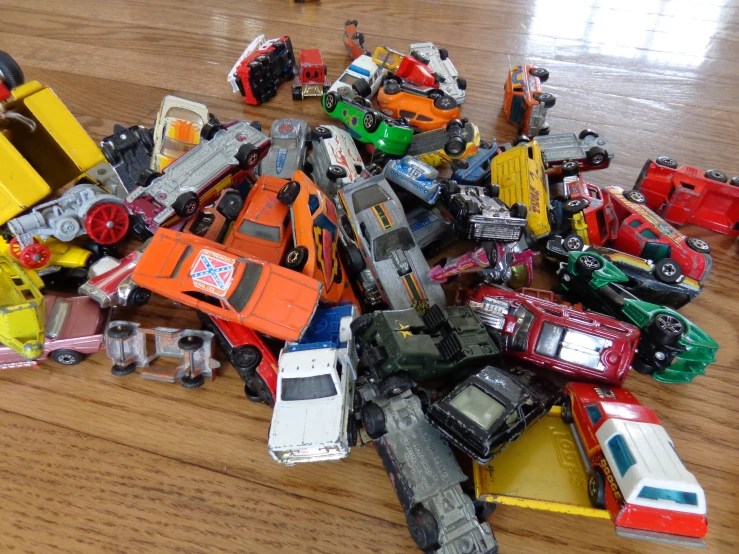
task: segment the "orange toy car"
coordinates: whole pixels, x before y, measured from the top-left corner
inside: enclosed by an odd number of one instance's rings
[[[144,251],[132,275],[134,283],[177,302],[217,317],[242,324],[262,333],[284,340],[299,341],[308,326],[317,307],[323,286],[318,281],[282,267],[223,248],[218,244],[191,234],[160,228]]]
[[[526,65],[520,65],[510,69],[508,77],[504,86],[504,112],[510,123],[518,126],[519,134],[532,138],[536,136],[549,134],[549,125],[546,119],[547,110],[555,105],[556,97],[552,94],[541,91],[541,84],[547,81],[549,77],[549,72],[543,68]]]
[[[364,54],[368,53],[364,47],[364,35],[357,30],[358,23],[357,20],[346,20],[344,27],[343,41],[348,54],[353,60]]]
[[[338,232],[338,218],[336,208],[332,200],[302,171],[295,171],[292,176],[292,180],[284,185],[277,195],[280,202],[291,208],[294,247],[286,254],[284,266],[315,278],[324,285],[321,300],[328,303],[351,302],[358,304],[346,274],[340,263],[337,250]]]
[[[230,232],[224,241],[225,247],[246,255],[252,256],[269,263],[278,264],[282,262],[289,243],[291,227],[289,213],[289,207],[277,200],[277,194],[287,182],[287,180],[266,175],[259,178],[245,200],[244,205]]]
[[[452,120],[460,118],[460,109],[455,99],[438,88],[420,88],[413,86],[399,78],[394,76],[388,76],[385,81],[377,96],[377,102],[382,112],[394,118],[404,117],[408,119],[411,125],[423,131],[429,131],[444,127]]]

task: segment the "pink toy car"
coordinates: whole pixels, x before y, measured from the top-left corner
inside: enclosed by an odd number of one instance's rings
[[[46,301],[46,319],[44,351],[40,357],[30,360],[21,356],[8,347],[0,345],[0,369],[10,369],[18,367],[37,367],[39,360],[50,359],[62,365],[76,365],[85,359],[86,355],[100,351],[104,348],[104,333],[109,317],[109,310],[100,308],[96,302],[84,296],[64,297],[48,294],[44,296]]]
[[[450,279],[466,273],[480,273],[486,282],[503,284],[510,283],[512,287],[515,280],[515,287],[530,286],[533,275],[533,252],[528,249],[519,252],[518,246],[511,243],[486,243],[486,245],[456,258],[448,259],[444,258],[428,272],[429,278],[433,281],[441,284],[445,283]]]

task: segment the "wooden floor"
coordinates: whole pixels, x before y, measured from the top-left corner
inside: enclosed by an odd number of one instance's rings
[[[739,0],[573,0],[569,2],[510,0],[369,0],[363,3],[338,0],[299,4],[281,0],[120,0],[94,1],[0,0],[0,48],[13,54],[29,78],[51,85],[96,140],[110,133],[114,124],[151,123],[161,98],[170,92],[204,102],[223,118],[260,118],[266,130],[276,117],[299,116],[314,124],[327,121],[317,100],[294,102],[286,85],[275,100],[257,108],[246,107],[226,82],[226,74],[249,40],[262,32],[271,37],[289,34],[295,47],[320,47],[333,79],[349,64],[341,40],[344,20],[357,18],[370,48],[383,44],[405,51],[411,42],[431,40],[445,47],[469,86],[463,113],[479,126],[485,139],[511,140],[515,133],[502,117],[502,87],[509,65],[524,61],[547,67],[552,75],[546,87],[557,95],[557,105],[550,111],[552,132],[577,132],[589,126],[606,135],[617,150],[611,169],[589,174],[595,183],[631,186],[646,158],[664,154],[701,168],[719,168],[730,176],[739,174]],[[52,364],[0,373],[0,552],[218,553],[222,552],[415,553],[397,499],[372,446],[356,450],[342,463],[285,468],[273,462],[265,449],[271,410],[246,400],[237,374],[225,363],[217,381],[196,391],[138,379],[112,377],[106,356],[98,353],[80,366],[66,369]],[[686,232],[706,239],[714,249],[714,269],[702,295],[683,311],[721,344],[717,363],[691,385],[668,386],[634,374],[626,385],[659,414],[683,459],[707,491],[709,511],[708,553],[739,552],[738,360],[739,286],[736,240],[688,227]],[[669,553],[684,549],[616,537],[611,522],[502,507],[490,518],[503,553],[569,552]],[[196,325],[193,313],[160,300],[134,313],[120,312],[145,324]]]

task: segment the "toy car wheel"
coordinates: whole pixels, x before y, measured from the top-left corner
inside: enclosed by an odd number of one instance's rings
[[[126,305],[129,305],[139,307],[145,305],[150,299],[152,294],[150,290],[143,288],[137,286],[133,288],[129,294],[128,299]]]
[[[542,104],[547,108],[552,108],[556,102],[556,98],[553,94],[549,93],[540,93],[535,95],[534,94],[534,99],[538,101]]]
[[[463,132],[465,124],[459,119],[453,119],[445,126],[445,133],[449,133],[453,131],[458,132]]]
[[[579,235],[575,234],[571,234],[564,238],[562,244],[564,249],[568,252],[575,251],[580,251],[584,249],[585,244],[583,239]]]
[[[439,538],[439,528],[437,520],[430,511],[421,505],[416,505],[406,516],[406,521],[411,537],[421,551],[429,551],[437,546]]]
[[[239,193],[234,190],[228,190],[223,193],[222,199],[218,203],[217,210],[227,219],[233,220],[237,218],[243,207],[244,200]]]
[[[551,128],[549,123],[545,122],[543,126],[540,129],[538,133],[539,136],[546,136],[550,134],[550,132]]]
[[[457,182],[453,180],[449,179],[443,179],[442,182],[442,192],[445,198],[449,198],[455,194],[459,192],[459,186]]]
[[[78,364],[85,359],[85,355],[79,352],[69,349],[61,349],[50,352],[49,357],[56,363],[69,366]]]
[[[328,92],[328,93],[324,95],[323,99],[324,107],[327,113],[332,113],[336,108],[338,104],[339,97],[336,93],[332,92]]]
[[[579,257],[576,262],[576,266],[580,274],[586,277],[590,277],[593,273],[603,267],[603,263],[597,258],[593,256],[588,254],[584,254]]]
[[[438,109],[446,111],[452,110],[458,107],[456,100],[452,97],[448,95],[444,95],[437,97],[434,101],[434,106]]]
[[[142,217],[138,215],[130,216],[130,228],[131,234],[136,240],[140,242],[144,242],[149,239],[152,235],[151,231],[148,230],[144,221]]]
[[[561,408],[561,417],[564,423],[569,424],[573,423],[573,419],[572,408],[571,400],[569,398],[565,398],[562,403]]]
[[[664,156],[660,156],[655,159],[655,164],[659,165],[673,169],[677,169],[678,165],[676,161],[670,157]]]
[[[448,57],[448,50],[445,48],[438,48],[439,56],[442,61],[447,59]]]
[[[190,389],[195,389],[203,386],[205,382],[204,374],[200,373],[194,377],[187,375],[183,376],[180,380],[180,384],[183,388]]]
[[[302,86],[296,85],[294,85],[293,88],[292,92],[292,96],[293,100],[303,100]]]
[[[331,138],[332,134],[331,130],[326,127],[322,126],[317,126],[313,128],[311,134],[312,140],[318,140]]]
[[[187,335],[179,339],[177,344],[178,348],[184,351],[193,351],[198,350],[203,347],[204,343],[203,338],[197,335]]]
[[[153,181],[162,175],[161,173],[153,170],[149,168],[144,168],[139,174],[137,181],[137,185],[141,187],[146,187],[150,186]]]
[[[705,241],[701,239],[693,237],[689,237],[686,241],[687,245],[692,249],[698,252],[702,253],[707,254],[711,253],[711,248],[709,244]]]
[[[202,126],[200,135],[202,139],[206,140],[210,140],[220,131],[226,129],[218,120],[215,116],[210,116],[208,121]]]
[[[0,81],[2,81],[8,89],[13,89],[25,83],[23,72],[20,67],[14,59],[14,58],[4,51],[0,51]]]
[[[359,79],[352,84],[352,89],[359,97],[366,98],[370,96],[372,92],[369,82],[365,79],[361,78],[363,79]]]
[[[378,391],[382,397],[391,398],[398,396],[404,392],[411,389],[413,386],[413,381],[408,377],[404,375],[391,375],[381,382],[378,388]]]
[[[567,214],[572,215],[579,213],[588,208],[590,204],[588,200],[580,198],[578,199],[571,199],[564,202],[562,206],[563,211]]]
[[[40,243],[32,243],[21,251],[19,259],[21,263],[25,268],[32,269],[39,269],[45,266],[50,261],[51,255],[51,250],[47,245]]]
[[[383,86],[383,90],[385,94],[389,95],[393,95],[397,94],[401,92],[401,87],[399,83],[394,80],[386,80]]]
[[[292,205],[297,198],[300,192],[300,184],[295,181],[289,181],[280,189],[277,195],[277,199],[282,203],[289,206]]]
[[[124,323],[122,323],[109,327],[106,332],[107,336],[114,339],[125,339],[129,338],[134,335],[135,331],[135,327],[132,325]]]
[[[458,77],[457,80],[457,85],[460,90],[465,91],[467,87],[467,82],[465,78]]]
[[[497,504],[493,502],[482,500],[477,499],[473,500],[473,504],[475,511],[475,516],[479,523],[485,523],[490,516],[495,512],[497,508]]]
[[[723,183],[726,183],[728,180],[727,176],[719,170],[710,169],[705,172],[704,176],[708,179],[716,181]]]
[[[518,146],[520,145],[529,143],[531,140],[527,135],[521,135],[517,137],[516,137],[513,142],[514,146]]]
[[[641,192],[633,190],[624,191],[623,196],[628,200],[637,204],[646,204],[646,198]]]
[[[667,346],[676,344],[680,338],[684,333],[685,329],[683,323],[676,317],[669,313],[658,313],[648,325],[648,332],[656,343]]]
[[[601,509],[605,509],[605,477],[602,470],[596,466],[590,476],[588,484],[588,494],[591,504],[596,508]]]
[[[539,78],[540,82],[544,83],[548,81],[549,77],[549,72],[546,68],[534,67],[529,70],[529,74],[535,77]]]
[[[238,152],[234,156],[242,170],[251,170],[258,164],[260,157],[259,150],[254,145],[248,144],[244,144],[239,147]]]
[[[369,400],[361,409],[361,419],[363,427],[372,440],[379,438],[386,432],[386,421],[384,413],[380,407],[375,403]]]
[[[328,167],[326,172],[327,178],[332,181],[336,181],[337,179],[346,177],[348,173],[347,172],[346,168],[338,165],[332,165]]]
[[[466,146],[466,142],[463,138],[458,136],[454,136],[449,139],[444,146],[444,150],[448,155],[453,156],[458,156],[464,153]]]
[[[95,242],[105,245],[114,244],[123,240],[128,231],[130,223],[129,215],[126,209],[122,204],[104,201],[96,204],[91,207],[85,217],[84,226],[87,235]]]
[[[679,280],[683,273],[680,264],[674,260],[669,258],[665,258],[658,261],[655,265],[653,272],[655,277],[660,281],[666,283],[675,283]]]
[[[581,141],[589,137],[595,138],[600,137],[598,133],[591,129],[585,129],[580,132],[580,133],[578,137]]]
[[[107,161],[112,165],[116,165],[122,161],[120,154],[113,145],[110,141],[105,141],[101,143],[101,149]]]
[[[254,371],[261,362],[262,358],[262,354],[258,347],[251,345],[241,345],[233,350],[230,356],[230,361],[240,374],[244,372]]]
[[[288,251],[285,257],[284,265],[289,269],[296,271],[301,271],[307,262],[309,257],[309,253],[307,248],[303,246],[297,246]]]
[[[362,122],[364,129],[368,132],[374,132],[379,126],[381,121],[381,117],[379,113],[373,110],[370,110],[365,113]]]
[[[568,160],[563,162],[561,166],[562,174],[564,177],[575,176],[580,173],[580,166],[578,162],[573,160]]]
[[[595,167],[601,166],[607,162],[609,158],[607,152],[602,147],[594,146],[588,150],[587,155],[588,162]]]
[[[241,78],[237,76],[236,75],[234,80],[238,90],[242,97],[246,96],[244,87]]]
[[[735,186],[739,186],[739,176],[734,176],[729,182],[730,185]]]
[[[416,51],[411,51],[410,53],[411,57],[424,64],[428,65],[428,64],[430,60],[426,57]]]
[[[181,217],[186,218],[195,214],[199,206],[198,197],[192,192],[186,192],[179,196],[172,205],[172,209]]]
[[[525,204],[518,202],[512,205],[510,209],[510,213],[511,217],[522,219],[527,219],[527,208]]]
[[[354,319],[350,324],[350,328],[351,332],[354,337],[358,337],[372,325],[374,321],[374,317],[370,314],[364,314]]]
[[[492,198],[496,198],[499,197],[500,192],[500,188],[498,184],[496,183],[490,183],[485,185],[485,187],[486,195]]]
[[[650,365],[644,361],[637,355],[632,362],[632,368],[639,373],[645,375],[650,376],[656,372],[658,368],[654,367]]]
[[[128,375],[136,371],[136,366],[135,361],[131,363],[126,365],[120,365],[116,364],[112,366],[111,370],[111,374],[115,376],[119,376],[120,377]]]

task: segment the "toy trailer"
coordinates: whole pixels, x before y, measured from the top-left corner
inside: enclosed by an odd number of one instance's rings
[[[739,236],[739,177],[733,177],[730,182],[722,171],[709,170],[704,173],[700,170],[689,166],[678,166],[674,160],[666,157],[658,157],[655,161],[647,160],[637,179],[634,189],[642,193],[648,206],[668,222],[677,225],[689,223],[720,233]]]

